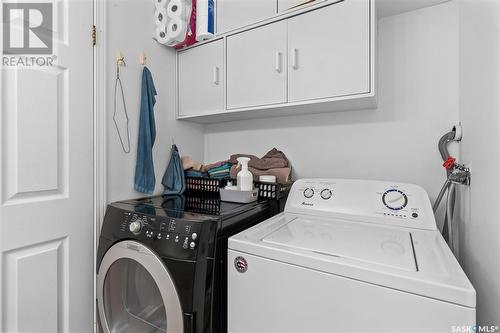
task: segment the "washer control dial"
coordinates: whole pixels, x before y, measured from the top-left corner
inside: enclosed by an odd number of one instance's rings
[[[129,226],[129,229],[132,233],[136,235],[140,233],[142,229],[142,225],[141,220],[138,220],[131,222]]]
[[[332,196],[332,191],[329,189],[323,189],[320,194],[321,198],[325,200],[327,200],[331,198]]]
[[[384,205],[389,209],[396,211],[401,210],[406,207],[408,203],[408,199],[406,194],[402,191],[397,189],[388,189],[383,195],[382,200]]]
[[[306,188],[303,193],[304,195],[304,197],[308,198],[312,198],[314,195],[314,190],[311,188]]]

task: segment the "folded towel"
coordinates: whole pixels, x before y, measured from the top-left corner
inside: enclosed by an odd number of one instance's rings
[[[231,169],[229,168],[233,165],[229,163],[224,163],[224,164],[217,167],[215,167],[211,169],[208,170],[208,173],[211,173],[216,172],[222,170]]]
[[[210,178],[219,179],[230,178],[230,174],[229,172],[225,172],[225,173],[216,174],[214,175],[210,175]]]
[[[225,173],[229,173],[230,172],[230,168],[224,168],[226,169],[222,169],[217,171],[212,172],[208,172],[209,175],[213,175]]]
[[[228,163],[228,160],[223,160],[225,161],[221,161],[205,165],[204,164],[201,168],[201,171],[206,172],[212,169],[222,166],[227,163]]]
[[[194,170],[186,170],[184,173],[186,177],[203,178],[209,177],[208,176],[208,174],[206,173]]]
[[[259,158],[253,155],[241,154],[236,154],[231,156],[229,162],[233,164],[237,164],[237,158],[242,157],[246,157],[250,158],[248,165],[255,169],[261,170],[265,170],[290,167],[289,161],[284,153],[280,151],[275,148],[273,148],[261,158]]]
[[[189,156],[182,156],[181,160],[182,160],[183,169],[186,170],[190,170],[201,171],[202,167],[202,164],[194,160]]]

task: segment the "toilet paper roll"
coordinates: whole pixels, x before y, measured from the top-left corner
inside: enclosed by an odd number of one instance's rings
[[[168,18],[167,9],[162,7],[157,7],[155,11],[155,22],[157,26],[159,26],[166,25],[167,23]]]
[[[155,36],[155,38],[159,43],[164,45],[168,45],[172,43],[172,38],[168,36],[167,31],[167,26],[165,25],[159,25],[161,26],[157,26]]]
[[[197,0],[196,5],[196,40],[201,41],[213,38],[214,36],[214,4],[213,0]]]
[[[188,13],[188,5],[187,1],[183,0],[172,0],[168,3],[167,8],[167,13],[170,18],[174,19],[178,19],[182,20],[187,19],[190,13]]]
[[[166,8],[168,4],[169,0],[153,0],[154,3],[157,8]]]
[[[186,34],[187,25],[185,21],[178,19],[172,19],[167,25],[167,36],[171,39],[180,42],[184,41]]]

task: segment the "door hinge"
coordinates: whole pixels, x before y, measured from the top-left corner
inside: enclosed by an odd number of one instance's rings
[[[94,25],[93,24],[91,33],[92,37],[92,45],[95,46],[97,42],[97,35],[96,26]]]

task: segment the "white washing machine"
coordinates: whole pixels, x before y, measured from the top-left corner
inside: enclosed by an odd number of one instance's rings
[[[424,189],[416,185],[373,181],[330,179],[305,179],[296,182],[291,190],[284,212],[229,239],[228,282],[228,318],[229,332],[407,332],[447,332],[475,325],[476,292],[437,229],[435,220],[428,196]]]

